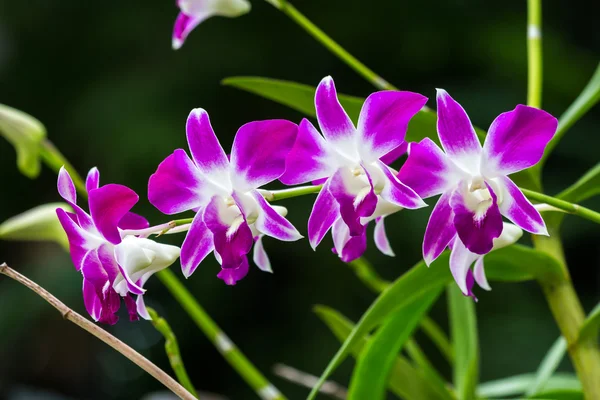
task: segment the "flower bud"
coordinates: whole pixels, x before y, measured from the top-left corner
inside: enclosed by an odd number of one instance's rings
[[[35,207],[25,212],[12,217],[0,224],[0,239],[5,240],[46,241],[55,241],[68,250],[69,248],[67,237],[57,217],[56,209],[61,208],[70,212],[71,207],[64,203],[50,203]]]
[[[15,148],[17,155],[17,165],[19,170],[25,175],[30,178],[34,178],[38,176],[40,171],[40,144],[46,135],[45,129],[41,122],[29,115],[23,112],[8,106],[0,104],[0,135],[4,136]]]

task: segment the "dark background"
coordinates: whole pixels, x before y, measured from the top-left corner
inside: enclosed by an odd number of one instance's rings
[[[270,76],[315,85],[324,75],[333,75],[340,92],[364,96],[375,90],[286,17],[264,1],[254,0],[252,13],[237,19],[212,18],[194,31],[180,51],[171,51],[171,29],[177,10],[173,1],[1,1],[0,6],[0,101],[38,117],[47,127],[49,136],[82,174],[95,165],[100,169],[103,183],[116,182],[131,186],[142,198],[135,210],[148,216],[152,224],[168,221],[145,200],[147,180],[160,161],[178,147],[186,147],[184,123],[191,108],[206,108],[223,146],[228,149],[238,126],[255,119],[284,118],[299,121],[302,115],[274,103],[219,84],[222,78],[238,75]],[[297,0],[295,5],[354,55],[401,89],[420,92],[434,99],[436,86],[445,88],[466,108],[475,124],[485,128],[500,113],[526,101],[526,1],[427,1]],[[306,241],[287,243],[264,240],[276,273],[261,273],[255,266],[236,287],[228,287],[215,277],[219,268],[214,260],[206,261],[186,283],[205,308],[255,364],[291,399],[302,399],[308,391],[271,375],[271,367],[279,361],[318,375],[338,348],[338,342],[311,311],[313,304],[329,304],[356,322],[375,297],[330,251],[329,236],[314,254]],[[68,322],[33,294],[4,278],[0,282],[0,398],[136,399],[163,388],[121,356]],[[481,344],[481,378],[487,380],[533,371],[559,333],[537,284],[494,284],[492,293],[478,292],[477,310]],[[558,117],[581,91],[597,65],[600,39],[593,2],[544,1],[544,108]],[[154,278],[148,283],[147,302],[168,319],[180,341],[183,357],[196,388],[238,400],[256,397]],[[0,258],[53,292],[75,310],[85,313],[80,291],[81,278],[62,249],[54,244],[0,243]],[[570,130],[550,160],[543,176],[548,193],[560,191],[597,162],[600,139],[600,109],[596,107]],[[600,230],[593,223],[567,217],[563,229],[570,270],[587,311],[600,299]],[[0,138],[1,198],[0,221],[44,202],[58,201],[55,174],[45,167],[37,180],[29,180],[16,171],[14,150]],[[370,246],[368,255],[382,275],[392,280],[420,259],[420,243],[430,209],[399,213],[385,220],[397,258],[385,258]],[[128,323],[124,315],[119,324],[109,330],[169,371],[161,339],[148,322]],[[313,197],[288,200],[289,218],[304,232]],[[449,367],[426,339],[419,340],[439,368],[449,377]],[[433,318],[446,327],[445,299],[433,309]],[[352,365],[349,361],[333,377],[346,385]],[[560,369],[571,369],[566,360]],[[599,201],[587,203],[600,209]]]

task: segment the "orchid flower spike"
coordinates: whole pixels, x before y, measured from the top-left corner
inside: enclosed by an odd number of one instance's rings
[[[495,238],[500,237],[503,231],[502,215],[524,230],[537,235],[547,235],[547,229],[540,214],[508,176],[535,165],[540,159],[548,142],[553,138],[557,128],[557,119],[544,111],[519,104],[514,110],[499,115],[493,122],[482,147],[466,112],[445,90],[437,90],[438,116],[437,129],[444,152],[429,138],[409,145],[409,156],[399,173],[399,178],[424,198],[441,194],[428,222],[423,243],[424,260],[428,265],[435,260],[456,236],[455,247],[461,245],[473,253],[481,255],[488,253],[493,247]]]
[[[365,226],[369,219],[377,219],[376,237],[380,236],[376,243],[384,253],[391,254],[383,226],[383,217],[402,208],[415,209],[426,205],[417,193],[397,178],[396,173],[384,161],[388,162],[405,149],[405,135],[409,121],[423,107],[427,100],[424,96],[412,92],[384,91],[371,94],[363,104],[356,128],[339,102],[333,79],[327,76],[320,82],[315,95],[315,104],[318,121],[323,137],[307,119],[301,122],[295,145],[286,162],[286,171],[280,179],[284,184],[292,185],[308,182],[325,183],[316,200],[308,224],[308,233],[311,246],[315,249],[332,226],[335,248],[343,260],[349,261],[360,256],[366,247]]]
[[[182,246],[181,259],[184,276],[189,277],[206,256],[213,251],[222,268],[218,275],[226,284],[233,285],[247,274],[249,266],[247,256],[254,242],[254,261],[261,270],[271,271],[270,263],[262,245],[262,236],[267,235],[283,241],[293,241],[303,238],[285,217],[287,212],[286,208],[270,205],[257,189],[281,176],[285,168],[285,160],[293,145],[297,135],[298,125],[285,120],[254,121],[243,125],[236,134],[229,160],[220,144],[211,126],[207,112],[202,109],[193,109],[189,115],[186,126],[187,138],[193,162],[182,148],[177,150],[159,165],[157,171],[150,177],[148,195],[150,203],[166,214],[174,214],[193,209],[196,213]]]
[[[465,296],[470,296],[477,301],[472,289],[475,282],[483,289],[489,291],[491,288],[487,280],[484,269],[484,255],[474,253],[468,250],[456,234],[450,242],[449,246],[451,250],[450,261],[450,269],[455,281]],[[523,236],[523,230],[514,224],[504,222],[502,232],[500,236],[493,239],[493,244],[492,251],[508,246],[517,242]],[[474,269],[469,268],[474,264]]]
[[[203,21],[213,16],[220,16],[234,18],[250,12],[251,4],[246,0],[178,0],[177,5],[180,11],[175,21],[172,38],[172,47],[176,50],[181,47],[189,34],[193,30]]]
[[[99,185],[99,171],[95,168],[91,169],[87,177],[86,184],[89,200],[89,214],[76,204],[76,190],[68,171],[63,166],[58,175],[58,192],[73,208],[74,214],[59,207],[56,211],[59,220],[68,237],[71,257],[77,271],[81,271],[83,278],[83,295],[86,308],[93,320],[114,325],[118,319],[116,315],[123,297],[131,320],[137,320],[139,315],[146,319],[150,319],[143,301],[144,283],[155,273],[173,264],[179,256],[180,249],[175,246],[160,244],[148,239],[123,233],[125,229],[131,230],[148,228],[148,223],[146,219],[129,211],[137,202],[139,197],[134,191],[127,187],[115,184]],[[137,295],[137,301],[132,300],[131,295]]]

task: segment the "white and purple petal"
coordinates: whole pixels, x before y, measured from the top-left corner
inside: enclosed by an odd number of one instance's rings
[[[468,172],[476,175],[479,170],[479,166],[482,148],[475,131],[467,114],[460,104],[453,99],[445,90],[438,89],[437,94],[437,111],[438,115],[437,126],[440,141],[446,153],[456,163]]]
[[[234,185],[238,189],[243,191],[260,187],[282,176],[286,168],[286,160],[295,143],[298,132],[298,125],[286,120],[267,120],[250,122],[244,125],[238,130],[232,146],[231,161]]]
[[[528,232],[539,235],[549,235],[544,221],[540,213],[524,195],[509,177],[501,177],[496,179],[500,182],[502,193],[502,201],[499,205],[500,212],[517,226]]]
[[[268,272],[273,272],[269,258],[264,248],[262,238],[263,240],[264,235],[259,235],[254,238],[255,242],[253,252],[253,260],[256,265],[263,271]]]
[[[69,247],[72,260],[77,271],[81,270],[83,264],[83,260],[87,252],[98,247],[103,243],[102,239],[89,233],[80,227],[76,222],[76,218],[75,214],[68,213],[59,207],[56,211],[58,218],[67,236],[69,243]]]
[[[199,210],[194,218],[189,230],[183,242],[181,249],[181,256],[180,256],[183,274],[187,279],[193,273],[206,256],[214,250],[213,234],[207,227],[203,220],[203,210]]]
[[[323,137],[307,119],[303,119],[298,128],[298,134],[293,147],[288,155],[285,163],[286,167],[284,174],[280,177],[280,181],[287,185],[292,185],[304,183],[329,177],[335,170],[336,165],[334,159],[328,144]]]
[[[406,153],[408,149],[409,143],[404,141],[401,145],[393,149],[380,158],[380,159],[384,164],[389,165],[391,164]]]
[[[386,217],[379,217],[376,219],[376,223],[374,231],[374,241],[377,248],[384,254],[391,257],[395,257],[395,254],[390,244],[385,230],[384,219]]]
[[[429,219],[426,229],[423,242],[423,254],[424,260],[428,266],[444,251],[450,242],[456,236],[456,230],[454,226],[454,214],[450,205],[450,200],[452,192],[446,192],[440,197],[433,210]]]
[[[450,198],[450,204],[452,208],[454,216],[454,225],[460,240],[472,252],[478,254],[487,254],[493,248],[493,240],[501,235],[503,227],[502,216],[498,207],[496,195],[490,186],[486,184],[487,189],[480,189],[476,191],[472,191],[464,181],[459,186],[452,194]]]
[[[94,168],[90,169],[86,178],[86,182],[85,183],[86,187],[86,191],[89,192],[94,189],[97,189],[99,186],[99,182],[100,176],[99,171],[96,167],[92,167]]]
[[[514,110],[499,115],[491,125],[483,147],[482,169],[488,178],[492,178],[503,175],[508,175],[530,167],[538,163],[542,156],[546,146],[555,134],[558,124],[557,119],[545,111],[533,107],[518,105]]]
[[[417,193],[411,188],[399,180],[397,176],[393,173],[391,169],[382,162],[378,161],[378,166],[383,173],[385,178],[384,185],[380,193],[381,197],[391,203],[404,208],[411,209],[416,209],[428,206]]]
[[[117,244],[121,242],[121,237],[118,228],[119,223],[122,219],[138,201],[139,197],[133,190],[125,186],[116,184],[108,184],[89,192],[89,203],[90,213],[97,229],[110,243]]]
[[[332,230],[332,234],[334,245],[334,251],[340,258],[344,262],[348,263],[362,256],[366,250],[367,246],[367,242],[366,231],[358,236],[350,236],[350,232],[347,226],[343,220],[340,217],[333,225]]]
[[[221,271],[217,275],[217,277],[222,280],[228,285],[234,285],[240,280],[244,278],[247,274],[249,270],[249,264],[246,256],[244,256],[239,265],[235,267],[230,267],[228,268],[222,267]]]
[[[260,210],[256,219],[255,225],[259,232],[282,241],[295,241],[300,239],[303,237],[291,223],[284,217],[277,212],[264,198],[257,190],[249,192],[258,204]]]
[[[468,296],[472,295],[471,286],[472,288],[472,282],[467,282],[467,278],[470,271],[470,267],[479,256],[468,250],[460,239],[457,237],[453,242],[449,263],[451,272],[455,281],[464,295]]]
[[[308,235],[311,246],[314,251],[325,235],[339,216],[339,207],[338,203],[329,190],[330,179],[324,183],[324,184],[316,199],[311,212],[308,223]]]
[[[485,257],[481,256],[476,259],[475,265],[473,269],[474,280],[476,281],[479,286],[485,290],[490,291],[491,289],[486,276],[484,268],[484,258]]]
[[[205,186],[201,178],[199,170],[188,156],[183,149],[177,149],[159,165],[156,172],[150,177],[148,187],[148,198],[151,204],[164,213],[170,215],[197,208],[201,206],[204,201],[203,190]]]
[[[209,176],[222,171],[228,170],[229,162],[226,154],[219,142],[212,128],[208,114],[204,109],[196,108],[191,111],[186,122],[186,134],[191,154],[195,164],[202,173]]]
[[[361,110],[358,122],[357,130],[361,144],[359,151],[364,162],[373,162],[403,144],[409,122],[412,117],[421,110],[427,101],[426,97],[416,93],[404,91],[379,91],[368,96]]]
[[[460,174],[457,168],[435,143],[430,138],[425,138],[418,143],[411,143],[409,146],[409,155],[399,172],[398,177],[401,181],[413,189],[421,198],[426,198],[440,194],[446,191],[451,187],[456,186],[460,180]]]

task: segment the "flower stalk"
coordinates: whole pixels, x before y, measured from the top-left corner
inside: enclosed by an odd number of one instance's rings
[[[285,14],[325,47],[375,87],[380,90],[399,90],[394,86],[388,82],[360,61],[347,51],[301,13],[291,4],[287,1],[277,0],[265,0],[270,4]]]
[[[542,88],[542,81],[543,77],[542,68],[542,44],[541,21],[541,0],[528,0],[528,14],[527,37],[528,65],[528,85],[527,104],[533,107],[541,108]]]
[[[200,305],[192,295],[179,280],[172,271],[165,269],[156,274],[158,277],[206,336],[222,354],[225,359],[257,394],[261,398],[265,400],[285,400],[285,398],[256,368],[235,345]]]
[[[61,313],[64,319],[68,320],[96,337],[113,348],[152,376],[180,398],[186,400],[195,400],[196,398],[180,384],[150,361],[132,348],[71,309],[39,285],[9,267],[5,263],[0,265],[0,274],[4,275],[18,282],[31,290],[41,297]]]

